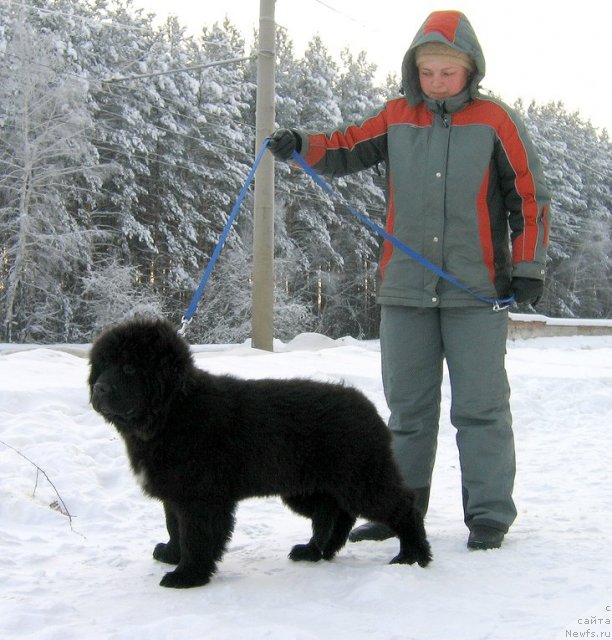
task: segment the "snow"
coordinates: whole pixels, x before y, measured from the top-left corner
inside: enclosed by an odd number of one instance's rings
[[[518,460],[516,499],[520,515],[500,551],[468,552],[462,519],[458,461],[449,414],[449,385],[445,376],[443,416],[431,504],[426,524],[435,559],[427,569],[387,564],[397,550],[397,541],[348,544],[332,563],[296,564],[286,558],[291,545],[309,539],[309,522],[285,509],[276,498],[246,501],[238,509],[236,529],[218,573],[207,587],[172,591],[157,586],[167,567],[151,559],[152,548],[166,537],[161,504],[144,497],[129,469],[121,439],[88,405],[86,344],[61,351],[52,348],[0,349],[0,637],[4,640],[148,640],[205,638],[209,640],[418,640],[431,639],[476,640],[556,639],[612,636],[612,564],[610,560],[612,512],[610,428],[612,424],[612,335],[517,340],[508,344],[508,371],[510,376]],[[240,344],[194,348],[197,364],[213,372],[227,372],[244,377],[306,377],[344,381],[363,390],[387,417],[380,379],[380,351],[377,341],[331,340],[315,334],[305,334],[267,354]],[[62,514],[54,488],[22,454],[38,465],[54,485],[72,518]]]
[[[553,318],[538,314],[525,314],[509,313],[510,319],[515,322],[520,322],[531,323],[538,322],[553,326],[567,326],[590,327],[612,327],[612,320],[608,319],[595,319],[573,318]]]

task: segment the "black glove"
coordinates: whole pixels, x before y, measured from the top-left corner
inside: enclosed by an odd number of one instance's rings
[[[532,305],[537,304],[541,297],[543,292],[543,280],[531,278],[519,277],[514,277],[511,282],[511,292],[517,303],[528,303]]]
[[[294,151],[301,151],[301,138],[295,131],[288,129],[277,129],[270,137],[268,148],[271,152],[278,160],[285,161],[289,159]]]

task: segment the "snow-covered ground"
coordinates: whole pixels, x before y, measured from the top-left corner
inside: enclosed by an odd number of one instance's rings
[[[449,387],[445,378],[443,417],[431,505],[426,524],[435,559],[427,569],[386,564],[397,551],[397,542],[348,544],[332,563],[294,564],[286,558],[291,545],[309,539],[309,524],[273,498],[248,501],[239,508],[235,533],[217,574],[208,586],[189,590],[168,590],[157,586],[167,567],[151,559],[154,543],[166,539],[161,505],[143,496],[129,470],[121,439],[88,405],[86,347],[64,351],[43,348],[0,351],[0,636],[4,640],[163,640],[367,640],[558,640],[583,637],[612,637],[612,336],[597,337],[541,338],[508,343],[508,356],[519,470],[515,495],[520,514],[501,551],[468,552],[462,516],[458,463],[452,427],[448,421]],[[387,417],[380,379],[379,344],[305,334],[271,354],[236,346],[196,349],[197,365],[214,372],[229,372],[242,377],[303,377],[343,380],[363,390]],[[22,454],[38,465],[51,481],[72,517],[51,506],[59,499],[51,483]]]

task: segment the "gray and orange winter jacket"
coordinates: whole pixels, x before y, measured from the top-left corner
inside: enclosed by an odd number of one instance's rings
[[[544,279],[550,198],[537,157],[524,126],[516,113],[501,101],[481,94],[477,88],[485,73],[484,55],[469,21],[458,11],[444,11],[431,14],[417,33],[402,63],[403,96],[388,101],[379,111],[363,121],[324,134],[300,131],[302,156],[318,173],[334,177],[356,172],[383,162],[387,169],[387,230],[479,295],[490,298],[508,295],[512,276]],[[476,298],[439,277],[385,241],[380,258],[378,303],[430,307],[481,304]],[[443,42],[472,56],[476,69],[463,93],[439,103],[422,94],[414,58],[416,46],[433,41]]]

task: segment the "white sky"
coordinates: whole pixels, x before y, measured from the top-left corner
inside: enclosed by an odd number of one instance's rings
[[[611,4],[593,0],[563,3],[558,0],[515,0],[511,3],[497,3],[490,0],[463,0],[450,6],[429,0],[411,3],[394,0],[275,0],[275,21],[287,29],[297,55],[301,55],[312,36],[318,33],[333,57],[339,62],[339,51],[347,46],[355,53],[365,49],[369,61],[377,65],[381,80],[389,72],[400,74],[401,60],[416,31],[431,11],[450,8],[463,11],[470,20],[482,45],[487,63],[487,72],[483,85],[510,103],[520,96],[528,103],[533,99],[539,104],[561,100],[568,111],[578,110],[584,120],[591,120],[594,126],[612,131],[612,93],[609,68],[611,63],[609,26],[612,18]],[[249,44],[254,30],[258,28],[260,0],[134,0],[134,5],[149,10],[162,19],[172,13],[196,35],[203,25],[210,25],[227,17],[240,29]]]

